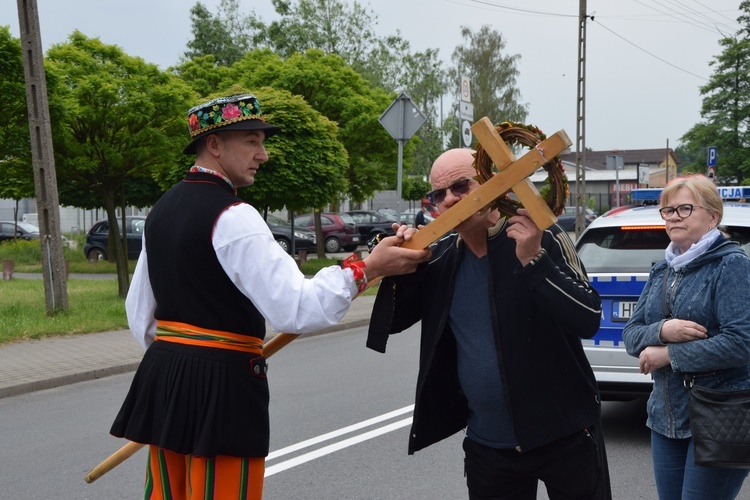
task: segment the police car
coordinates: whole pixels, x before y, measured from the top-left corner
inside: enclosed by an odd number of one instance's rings
[[[585,267],[592,286],[598,291],[602,300],[602,314],[600,330],[593,339],[582,339],[585,352],[596,376],[602,398],[610,400],[625,400],[649,395],[652,385],[651,377],[639,373],[637,358],[627,355],[622,339],[622,331],[633,311],[647,280],[653,264],[664,259],[664,251],[670,242],[656,204],[645,206],[632,206],[615,209],[598,218],[581,234],[576,243],[576,248]],[[750,254],[750,204],[725,202],[723,218],[720,227],[733,240],[738,241],[745,253]],[[657,199],[659,193],[649,193]]]

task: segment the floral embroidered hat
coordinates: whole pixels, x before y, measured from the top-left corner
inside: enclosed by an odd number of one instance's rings
[[[280,127],[266,123],[261,111],[260,105],[256,97],[251,94],[237,94],[229,96],[216,98],[192,108],[188,112],[188,124],[191,137],[191,142],[184,148],[183,153],[188,154],[196,154],[196,142],[209,133],[221,130],[263,130],[267,138],[281,131]]]

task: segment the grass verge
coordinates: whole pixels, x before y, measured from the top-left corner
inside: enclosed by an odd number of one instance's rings
[[[39,279],[26,279],[0,280],[0,344],[27,339],[38,339],[44,337],[127,329],[124,301],[118,295],[117,281],[114,276],[111,280],[68,279],[68,310],[53,316],[47,316],[43,280]],[[338,263],[335,259],[312,259],[302,266],[302,271],[309,276],[314,274],[322,268]],[[41,264],[24,264],[24,271],[16,268],[15,272],[32,272],[41,273]],[[88,272],[109,273],[100,265],[109,263],[89,264],[97,267],[99,270]],[[376,285],[366,291],[364,295],[374,295],[377,291]],[[135,266],[135,262],[131,262],[131,273]]]
[[[125,314],[124,301],[119,297],[116,280],[68,280],[68,309],[53,316],[47,316],[43,280],[21,280],[15,279],[8,281],[0,281],[0,344],[25,339],[37,339],[47,336],[54,336],[124,329],[128,329]]]

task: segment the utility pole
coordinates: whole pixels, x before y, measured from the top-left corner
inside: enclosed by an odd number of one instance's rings
[[[578,58],[577,99],[576,156],[576,216],[575,229],[576,239],[580,236],[585,227],[585,209],[587,205],[585,183],[586,150],[585,143],[585,81],[586,59],[586,42],[587,4],[586,0],[579,0]]]
[[[37,2],[36,0],[17,0],[21,43],[23,58],[32,160],[34,172],[36,199],[40,231],[41,255],[47,314],[51,315],[67,309],[67,280],[63,255],[61,233],[59,225],[59,204],[53,150],[46,81],[44,69]]]

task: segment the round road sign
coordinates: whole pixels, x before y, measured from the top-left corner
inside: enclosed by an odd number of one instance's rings
[[[471,125],[469,121],[465,120],[462,123],[462,135],[464,147],[470,147],[472,142],[473,135],[471,129]]]

